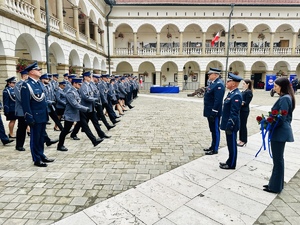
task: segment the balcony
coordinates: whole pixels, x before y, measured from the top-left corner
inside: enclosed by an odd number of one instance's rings
[[[34,11],[36,7],[33,5],[27,2],[18,0],[6,0],[6,5],[10,13],[11,13],[23,18],[24,19],[34,22]]]

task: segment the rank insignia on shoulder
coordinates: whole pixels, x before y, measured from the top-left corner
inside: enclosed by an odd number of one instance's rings
[[[235,102],[239,102],[238,98],[237,100],[236,98]]]
[[[221,89],[221,87],[218,87],[218,89]]]

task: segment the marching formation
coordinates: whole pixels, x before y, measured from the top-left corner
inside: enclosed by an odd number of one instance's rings
[[[55,160],[47,158],[44,152],[44,144],[49,146],[58,142],[57,151],[68,151],[68,148],[64,145],[66,136],[69,134],[73,140],[81,140],[76,136],[80,129],[85,133],[95,147],[107,138],[111,138],[100,128],[100,120],[108,130],[114,128],[125,111],[134,107],[130,104],[137,97],[139,86],[137,78],[130,76],[111,76],[107,74],[100,75],[91,73],[90,71],[85,72],[79,77],[75,74],[64,74],[64,81],[58,82],[59,74],[42,74],[36,62],[24,68],[21,72],[21,80],[17,82],[14,76],[6,80],[7,85],[3,92],[3,103],[4,113],[9,124],[9,136],[6,135],[1,116],[0,119],[0,137],[3,145],[13,142],[16,138],[16,150],[21,151],[25,151],[24,145],[26,137],[26,132],[30,137],[30,148],[34,165],[40,167],[47,167],[47,163],[53,162]],[[49,115],[54,122],[54,131],[60,131],[59,139],[53,140],[48,137],[46,130],[46,126],[49,120]],[[89,126],[89,120],[93,125],[97,134],[93,134]],[[17,120],[17,129],[15,138],[13,135],[14,124]]]

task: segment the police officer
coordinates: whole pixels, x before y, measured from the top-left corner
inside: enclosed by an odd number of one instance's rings
[[[82,81],[82,79],[78,78],[73,78],[72,81],[72,87],[67,91],[65,96],[66,98],[66,108],[63,116],[65,121],[63,130],[60,134],[59,141],[57,148],[57,150],[62,151],[68,151],[68,150],[64,145],[65,138],[66,136],[69,132],[74,122],[76,122],[80,123],[80,112],[87,112],[90,110],[89,107],[84,106],[79,103],[81,103],[81,99],[77,90],[81,87]],[[89,128],[85,123],[82,127],[83,130],[91,141],[96,146],[104,140],[99,138],[98,139],[93,135]]]
[[[65,94],[64,89],[66,85],[66,81],[63,81],[58,83],[58,87],[55,92],[55,95],[56,105],[55,105],[57,116],[60,122],[62,116],[64,113],[66,102]],[[54,130],[54,131],[58,131],[57,127],[55,125]]]
[[[26,123],[30,126],[30,133],[31,131],[30,140],[30,145],[32,157],[35,166],[42,167],[47,167],[47,162],[52,162],[55,160],[47,158],[44,154],[44,139],[46,131],[46,124],[48,120],[47,104],[45,96],[42,85],[39,81],[41,74],[41,69],[38,67],[37,62],[35,62],[24,69],[28,72],[29,77],[22,85],[21,92],[22,106],[24,113]]]
[[[237,132],[240,126],[240,120],[239,116],[242,103],[242,96],[238,88],[239,83],[242,79],[242,78],[232,73],[228,73],[228,77],[226,87],[230,91],[225,99],[222,113],[221,130],[225,130],[227,145],[229,153],[229,156],[225,163],[220,163],[220,169],[235,169],[236,165],[237,157]]]
[[[15,77],[11,77],[6,80],[7,84],[4,90],[3,91],[3,99],[4,113],[6,117],[6,120],[9,121],[9,125],[8,123],[9,129],[9,138],[15,138],[13,135],[13,131],[16,119],[17,119],[15,113],[15,103],[16,99],[15,98],[14,87],[16,83],[16,79]]]
[[[24,70],[20,72],[21,76],[21,80],[17,82],[14,88],[14,90],[16,98],[15,105],[15,114],[17,118],[18,123],[17,127],[16,136],[16,147],[15,149],[19,151],[25,151],[24,145],[26,136],[26,131],[27,125],[24,118],[24,114],[23,109],[21,103],[21,89],[23,82],[27,80],[28,78],[28,72],[25,70]]]
[[[222,104],[225,91],[224,82],[219,78],[220,76],[221,70],[214,68],[210,68],[207,74],[208,74],[210,83],[206,90],[204,97],[204,109],[203,113],[204,117],[207,117],[212,139],[211,146],[204,150],[206,155],[210,155],[217,154],[219,146],[220,140],[220,120],[222,108]]]

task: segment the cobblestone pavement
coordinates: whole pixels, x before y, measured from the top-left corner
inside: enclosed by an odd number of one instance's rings
[[[28,144],[30,138],[26,139],[25,152],[16,151],[13,144],[1,147],[0,184],[0,224],[50,224],[118,194],[148,180],[202,156],[204,147],[208,147],[210,143],[209,133],[206,119],[202,117],[203,100],[198,98],[188,98],[185,93],[170,95],[157,95],[143,94],[134,101],[135,108],[125,113],[117,127],[108,132],[102,127],[112,138],[104,141],[95,149],[83,133],[79,133],[80,141],[67,139],[65,145],[69,149],[68,153],[56,151],[56,146],[45,147],[45,153],[50,158],[56,158],[55,162],[50,164],[47,168],[38,168],[33,166]],[[296,187],[299,183],[299,172],[256,222],[258,224],[271,223],[278,224],[278,217],[272,217],[275,209],[277,213],[282,213],[282,203],[290,201],[294,203],[286,213],[297,213],[299,219],[299,191]],[[259,128],[255,120],[256,116],[270,109],[277,97],[271,98],[267,92],[256,90],[253,98],[251,113],[248,121],[249,135],[257,133]],[[57,138],[60,132],[53,131],[53,123],[48,126],[47,132],[51,138]],[[221,136],[221,147],[225,146],[225,137]],[[266,105],[266,109],[262,110],[260,106]],[[282,198],[286,195],[294,195],[290,197]],[[296,100],[300,100],[298,95]]]

